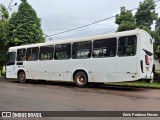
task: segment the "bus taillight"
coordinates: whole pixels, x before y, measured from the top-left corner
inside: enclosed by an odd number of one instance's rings
[[[146,66],[147,65],[149,65],[150,64],[149,60],[148,55],[145,55]]]

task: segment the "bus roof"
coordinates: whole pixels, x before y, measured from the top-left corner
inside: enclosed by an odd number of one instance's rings
[[[137,35],[141,32],[145,32],[146,34],[150,34],[145,31],[141,29],[136,28],[135,30],[132,30],[120,32],[111,33],[107,34],[103,34],[91,36],[79,38],[67,39],[61,40],[57,40],[49,42],[43,43],[32,44],[19,46],[11,47],[10,46],[9,50],[14,50],[22,48],[27,48],[34,47],[45,46],[59,44],[69,43],[78,42],[86,41],[90,40],[94,40],[107,38],[120,37],[124,36]]]

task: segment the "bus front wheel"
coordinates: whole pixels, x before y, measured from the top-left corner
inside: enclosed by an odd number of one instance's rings
[[[87,85],[88,81],[88,79],[86,73],[82,72],[77,72],[75,75],[74,81],[75,81],[76,86],[81,87],[83,87]]]
[[[18,80],[22,83],[26,83],[27,82],[25,73],[26,72],[22,71],[20,72],[19,72],[18,76]]]

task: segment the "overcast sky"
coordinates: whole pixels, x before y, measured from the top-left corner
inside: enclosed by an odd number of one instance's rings
[[[30,3],[37,13],[38,17],[42,19],[41,20],[42,28],[45,34],[50,35],[54,34],[58,32],[63,31],[70,29],[87,24],[91,23],[95,21],[99,20],[118,14],[120,11],[120,7],[124,6],[128,9],[138,8],[139,2],[144,1],[142,0],[28,0],[29,4]],[[71,36],[74,34],[78,33],[82,35],[88,33],[88,34],[92,32],[93,33],[112,31],[116,30],[117,26],[114,23],[114,18],[104,22],[96,24],[92,26],[78,30],[68,33],[66,34]],[[7,6],[10,2],[10,0],[0,0],[0,4],[1,3]],[[13,0],[12,5],[16,2],[20,5],[20,0]],[[16,11],[17,7],[12,7],[12,10],[9,12],[13,12]],[[160,7],[160,2],[156,2],[158,8]],[[157,11],[160,15],[160,9],[156,9],[158,10]],[[61,35],[62,38],[65,35]]]

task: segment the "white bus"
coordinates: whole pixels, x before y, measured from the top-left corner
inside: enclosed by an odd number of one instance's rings
[[[151,36],[146,31],[139,29],[129,31],[121,32],[93,36],[81,38],[55,41],[46,43],[35,44],[22,46],[12,47],[9,48],[6,66],[6,78],[12,78],[17,79],[24,84],[29,79],[35,80],[58,81],[74,81],[78,87],[82,87],[89,83],[101,83],[112,82],[133,81],[141,79],[147,79],[149,80],[153,78],[153,74],[152,70],[153,66],[153,40]]]

